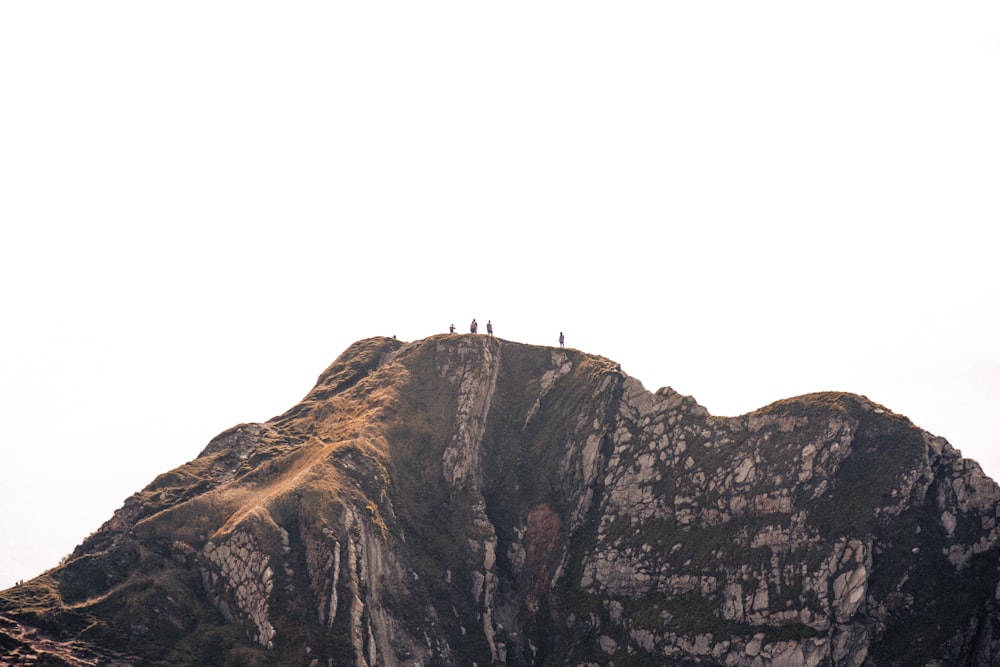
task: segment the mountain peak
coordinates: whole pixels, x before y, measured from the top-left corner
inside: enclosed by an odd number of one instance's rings
[[[667,386],[651,393],[609,359],[571,349],[524,345],[489,336],[445,334],[407,343],[389,337],[357,341],[329,366],[298,405],[263,424],[240,424],[214,438],[195,460],[157,477],[75,550],[65,563],[35,580],[0,593],[0,646],[27,665],[45,651],[42,640],[59,643],[64,660],[132,660],[143,664],[572,665],[610,664],[819,665],[986,663],[1000,660],[997,626],[998,486],[946,442],[860,395],[827,391],[777,401],[744,416],[719,417]]]

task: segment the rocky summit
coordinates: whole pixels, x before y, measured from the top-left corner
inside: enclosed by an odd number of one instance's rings
[[[719,417],[669,387],[651,393],[611,360],[569,349],[524,345],[486,336],[440,335],[409,343],[383,337],[356,342],[328,368],[302,402],[267,423],[241,424],[215,437],[195,460],[163,474],[132,497],[57,568],[0,594],[0,649],[3,665],[300,665],[304,666],[685,665],[765,666],[1000,665],[998,486],[943,439],[857,394],[819,393],[781,400],[742,417]]]

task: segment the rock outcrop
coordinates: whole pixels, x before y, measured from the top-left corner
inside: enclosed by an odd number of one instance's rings
[[[5,664],[38,664],[40,652],[57,647],[68,664],[353,665],[357,667],[435,665],[723,665],[735,667],[1000,664],[1000,489],[947,442],[859,395],[827,392],[786,399],[740,417],[714,417],[694,400],[665,387],[652,394],[610,360],[568,349],[543,348],[472,335],[442,335],[410,343],[384,338],[359,341],[337,359],[298,406],[264,424],[242,424],[214,438],[196,460],[158,477],[78,547],[62,566],[0,595],[0,644]]]

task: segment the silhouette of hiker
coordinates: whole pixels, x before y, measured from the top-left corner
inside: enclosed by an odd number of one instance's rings
[[[450,333],[454,334],[456,328],[454,324],[451,324],[449,328],[450,332]]]
[[[473,319],[470,326],[470,333],[475,334],[476,334],[478,329],[478,325],[475,319]]]
[[[560,332],[559,337],[559,341],[560,347],[564,347],[564,337],[563,332]]]
[[[487,332],[489,336],[493,336],[493,329],[491,321],[492,320],[488,320],[487,325]]]

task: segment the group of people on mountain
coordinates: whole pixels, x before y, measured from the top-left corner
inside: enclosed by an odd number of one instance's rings
[[[470,334],[478,334],[478,321],[474,318],[470,325]],[[487,329],[487,333],[489,336],[493,336],[493,326],[491,320],[488,320],[486,325]],[[565,338],[563,332],[559,332],[559,343],[560,347],[565,347]],[[452,323],[449,328],[449,332],[453,334],[455,333],[456,329],[455,325]]]
[[[478,321],[474,318],[470,325],[470,333],[474,334],[478,334]],[[487,325],[487,334],[491,337],[493,334],[493,328],[492,324],[490,320],[488,320]],[[455,333],[455,325],[451,324],[449,328],[451,333]]]

